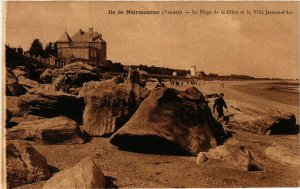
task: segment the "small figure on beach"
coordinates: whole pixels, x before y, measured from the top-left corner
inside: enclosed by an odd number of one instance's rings
[[[217,98],[214,103],[213,107],[213,111],[214,113],[216,108],[217,109],[218,117],[217,122],[218,120],[218,122],[222,120],[220,119],[224,119],[224,116],[223,107],[225,107],[227,111],[228,111],[226,103],[223,97],[224,97],[224,94],[222,93],[220,93],[220,97]]]
[[[155,87],[155,88],[160,87],[165,87],[165,85],[162,79],[161,78],[157,78],[158,83],[157,84]]]

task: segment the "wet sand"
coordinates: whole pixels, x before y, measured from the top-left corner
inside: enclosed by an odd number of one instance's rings
[[[231,88],[238,91],[255,96],[257,96],[270,100],[277,102],[283,103],[288,105],[292,105],[299,106],[299,87],[298,83],[290,82],[282,83],[284,82],[263,82],[261,83],[249,83],[246,85],[242,84],[238,85],[232,85]]]

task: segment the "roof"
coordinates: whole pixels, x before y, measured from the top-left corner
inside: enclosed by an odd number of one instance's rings
[[[60,36],[60,38],[56,41],[59,42],[72,42],[72,40],[66,31]]]
[[[92,40],[90,37],[90,33],[89,32],[85,32],[80,30],[78,31],[73,35],[71,39],[72,39],[73,42],[99,42],[103,41],[102,36],[97,32],[93,32],[92,36]]]

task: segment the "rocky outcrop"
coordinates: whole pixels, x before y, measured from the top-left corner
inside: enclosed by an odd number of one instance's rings
[[[106,184],[106,181],[104,175],[101,170],[99,166],[96,164],[92,158],[84,158],[77,164],[73,167],[69,169],[60,172],[56,174],[44,184],[43,189],[64,188],[81,188],[90,189],[101,188],[105,188]]]
[[[265,155],[271,159],[277,162],[279,162],[288,166],[297,167],[299,167],[300,165],[299,154],[295,153],[292,153],[289,147],[284,146],[277,144],[272,144],[265,149]]]
[[[13,70],[7,69],[6,72],[6,95],[11,96],[18,96],[26,93],[26,89],[21,86],[18,81],[16,77],[12,71]]]
[[[272,116],[265,116],[259,119],[249,120],[251,121],[241,121],[231,120],[228,125],[228,128],[233,129],[243,130],[249,132],[266,135],[279,134],[288,134],[295,133],[299,132],[299,128],[298,126],[297,128],[295,115],[286,113],[287,114],[278,113]]]
[[[212,116],[209,108],[202,94],[194,87],[190,88],[183,92],[177,91],[174,89],[164,87],[160,87],[154,89],[149,96],[142,103],[131,119],[120,129],[112,136],[110,142],[121,149],[148,153],[167,154],[187,154],[196,155],[201,151],[207,151],[212,148],[217,146],[218,141],[225,136],[224,130],[220,130],[217,126]]]
[[[58,116],[66,116],[80,123],[82,119],[82,116],[84,105],[83,99],[64,93],[50,90],[40,89],[41,90],[36,90],[31,93],[23,95],[19,98],[17,103],[20,112],[24,114],[24,113],[46,117],[50,118]]]
[[[249,171],[262,170],[262,165],[255,160],[249,150],[238,141],[235,139],[228,139],[224,144],[212,149],[205,153],[204,152],[200,152],[197,157],[197,164],[201,164],[210,159],[220,160],[224,162],[230,166],[232,166],[237,169],[239,169],[245,171]]]
[[[26,184],[32,183],[41,180],[46,180],[50,178],[50,172],[47,163],[46,159],[36,150],[29,144],[23,141],[7,140],[6,147],[6,166],[7,180],[8,188],[19,186]]]
[[[78,124],[74,121],[66,117],[62,116],[48,119],[38,119],[31,121],[25,121],[20,123],[16,126],[11,129],[7,131],[7,136],[9,139],[13,139],[32,140],[39,143],[51,144],[66,143],[70,143],[74,144],[79,143],[84,143],[84,139]]]
[[[74,63],[68,64],[62,68],[57,70],[54,72],[52,72],[52,75],[55,75],[56,78],[53,80],[53,84],[54,90],[61,91],[69,93],[69,89],[71,88],[75,88],[80,87],[82,86],[84,82],[94,81],[98,81],[101,79],[99,70],[96,68],[87,64],[85,64],[81,62],[76,62]]]
[[[93,136],[100,136],[109,135],[115,132],[119,128],[124,125],[133,114],[137,108],[144,98],[146,98],[149,93],[146,88],[141,88],[137,86],[137,92],[130,89],[128,89],[126,85],[119,85],[112,81],[103,81],[99,82],[93,81],[91,82],[85,83],[80,92],[78,96],[84,97],[86,105],[83,115],[83,129],[88,135]]]

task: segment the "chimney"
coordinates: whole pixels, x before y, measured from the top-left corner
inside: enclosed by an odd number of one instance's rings
[[[89,33],[91,41],[93,38],[93,28],[89,28]]]

